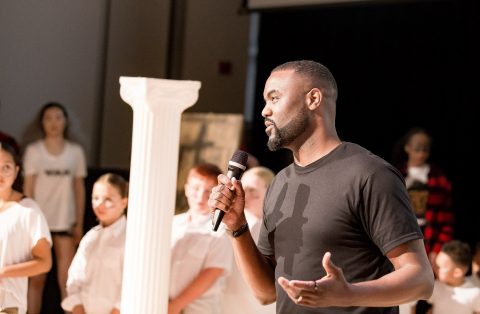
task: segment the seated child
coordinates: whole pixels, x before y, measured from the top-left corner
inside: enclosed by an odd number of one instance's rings
[[[217,166],[210,164],[200,164],[189,171],[185,187],[185,193],[189,208],[187,212],[174,216],[172,226],[172,242],[170,284],[168,314],[221,314],[221,298],[225,283],[225,277],[230,271],[233,259],[233,250],[222,226],[216,231],[212,230],[212,216],[208,206],[208,201],[212,188],[217,185],[217,176],[222,172]]]
[[[480,312],[480,288],[476,287],[471,281],[465,277],[472,263],[472,256],[470,246],[466,243],[456,240],[451,240],[443,245],[435,261],[437,268],[437,277],[432,295],[428,301],[432,306],[431,313],[436,314],[470,314]]]
[[[126,234],[126,219],[125,212],[128,202],[128,182],[118,174],[108,173],[101,176],[94,184],[92,194],[92,207],[100,224],[92,228],[82,239],[68,272],[67,289],[67,296],[62,302],[62,308],[75,314],[119,314],[120,310],[124,253]]]

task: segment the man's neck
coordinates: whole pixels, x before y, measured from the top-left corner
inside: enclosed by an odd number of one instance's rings
[[[329,153],[341,144],[340,138],[336,137],[330,137],[325,139],[321,139],[309,138],[309,140],[303,143],[301,147],[296,150],[292,150],[293,152],[294,160],[296,164],[303,167],[308,165],[323,157]]]

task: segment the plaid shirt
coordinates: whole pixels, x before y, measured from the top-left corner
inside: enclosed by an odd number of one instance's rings
[[[451,192],[451,184],[443,172],[438,168],[430,164],[430,170],[428,174],[428,179],[426,184],[419,184],[414,187],[409,188],[409,193],[417,218],[424,218],[425,224],[421,226],[422,231],[424,235],[425,246],[427,253],[434,252],[438,253],[443,244],[447,242],[453,238],[454,214],[451,207],[452,203]],[[399,170],[406,178],[407,172],[406,166]]]

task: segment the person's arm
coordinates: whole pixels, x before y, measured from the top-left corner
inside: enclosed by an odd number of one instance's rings
[[[169,313],[173,314],[180,313],[187,305],[191,303],[202,295],[223,275],[224,269],[220,268],[207,268],[202,270],[194,280],[179,294],[176,298],[169,301]]]
[[[85,314],[85,311],[83,305],[79,304],[80,305],[76,305],[72,310],[72,314]]]
[[[75,205],[76,215],[76,221],[73,227],[73,234],[75,243],[78,244],[80,241],[83,235],[84,212],[85,210],[85,185],[83,177],[75,177],[74,182]]]
[[[24,177],[23,192],[24,194],[29,197],[33,199],[34,199],[34,187],[36,179],[36,175],[27,175]]]
[[[261,254],[256,245],[249,230],[240,236],[231,240],[238,265],[241,272],[258,300],[263,304],[268,304],[276,301],[274,266],[273,258],[268,258]],[[222,221],[229,230],[237,230],[247,222],[244,214],[245,194],[241,182],[233,178],[231,179],[224,175],[218,176],[219,184],[212,191],[209,201],[209,206],[212,211],[217,209],[226,211]]]
[[[322,263],[327,275],[317,280],[306,281],[290,280],[280,277],[278,282],[295,303],[310,307],[318,307],[337,306],[344,307],[351,306],[374,307],[385,307],[394,306],[416,300],[429,298],[433,291],[434,279],[433,272],[426,254],[422,240],[418,239],[400,245],[388,252],[387,256],[395,268],[394,271],[376,280],[354,283],[349,283],[345,280],[342,270],[333,264],[330,252],[325,254]]]
[[[30,260],[21,263],[9,265],[2,268],[0,268],[0,278],[13,277],[29,277],[48,272],[51,268],[52,264],[51,252],[50,243],[44,238],[40,238],[37,242],[31,251],[33,258]]]
[[[87,265],[87,259],[85,250],[86,244],[89,240],[89,232],[81,242],[71,263],[68,270],[68,275],[66,285],[66,290],[67,294],[65,298],[61,301],[61,307],[66,311],[71,311],[74,313],[83,313],[84,309],[83,307],[81,295],[82,288],[83,288],[87,279],[87,275],[86,271]]]
[[[243,277],[251,288],[255,296],[262,305],[273,303],[276,299],[275,280],[275,276],[274,272],[275,264],[274,258],[265,256],[260,253],[249,231],[236,238],[231,238],[235,256],[238,267],[241,272]]]

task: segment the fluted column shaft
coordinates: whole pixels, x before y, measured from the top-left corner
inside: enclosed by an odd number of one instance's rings
[[[121,313],[163,314],[167,313],[169,284],[171,223],[174,215],[181,116],[182,112],[197,101],[200,82],[168,80],[136,77],[120,77],[120,92],[122,99],[133,108],[133,128],[127,227],[123,280]]]

